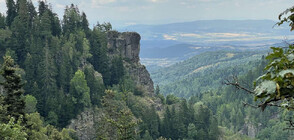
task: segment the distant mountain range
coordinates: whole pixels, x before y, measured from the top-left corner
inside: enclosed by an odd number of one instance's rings
[[[283,41],[291,42],[294,38],[294,34],[290,30],[287,24],[280,26],[275,26],[276,21],[268,20],[199,20],[199,21],[176,23],[157,25],[135,25],[129,26],[119,29],[119,31],[135,31],[140,33],[142,39],[141,42],[141,51],[140,56],[143,63],[148,66],[156,65],[159,66],[168,66],[182,60],[185,60],[193,56],[207,51],[228,50],[237,50],[241,51],[258,50],[264,50],[278,43],[280,46]]]
[[[248,38],[254,36],[252,35],[258,36],[281,35],[290,35],[289,27],[286,25],[279,26],[275,26],[276,22],[271,20],[201,20],[197,21],[189,22],[166,24],[160,25],[136,25],[128,26],[119,30],[124,31],[134,31],[139,32],[142,36],[142,40],[172,40],[193,42],[193,40],[186,40],[190,39],[216,38],[214,39],[223,38]]]

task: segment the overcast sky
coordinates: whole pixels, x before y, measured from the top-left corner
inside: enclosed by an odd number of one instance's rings
[[[101,22],[111,22],[114,26],[114,28],[121,26],[136,24],[162,24],[166,23],[190,21],[201,20],[226,19],[232,20],[253,19],[264,19],[277,20],[278,14],[284,10],[294,5],[293,0],[47,0],[47,2],[51,3],[54,11],[58,13],[60,17],[62,17],[65,5],[73,3],[79,6],[80,11],[84,11],[88,17],[91,26],[98,21]],[[0,12],[5,13],[6,9],[5,0],[0,0]],[[33,0],[34,3],[37,3],[37,0]]]

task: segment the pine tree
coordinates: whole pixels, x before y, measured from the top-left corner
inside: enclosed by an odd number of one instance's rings
[[[41,38],[43,38],[45,40],[49,38],[49,36],[50,38],[52,34],[51,27],[52,23],[50,19],[49,11],[47,9],[44,14],[43,12],[43,16],[42,14],[40,21],[41,20],[39,27],[40,27],[40,32]]]
[[[17,15],[16,10],[16,6],[14,0],[6,0],[7,11],[6,24],[6,25],[10,27],[12,23],[14,20],[14,19]]]
[[[32,94],[32,90],[31,92],[34,83],[35,73],[35,67],[36,69],[34,62],[33,64],[33,59],[31,55],[28,53],[26,57],[26,59],[24,63],[25,67],[25,69],[26,73],[25,78],[27,82],[25,86],[26,93]]]
[[[107,55],[107,44],[106,33],[102,31],[96,26],[94,28],[90,37],[90,45],[91,45],[90,49],[90,53],[93,55],[90,60],[91,64],[93,65],[95,70],[102,74],[105,85],[110,85],[110,80],[111,76],[109,64],[110,63],[109,59]]]
[[[28,7],[29,19],[29,28],[32,29],[34,19],[36,18],[37,14],[37,13],[32,1],[30,0],[27,2]]]
[[[47,114],[49,111],[57,108],[57,101],[54,102],[56,103],[47,103],[48,99],[53,98],[52,100],[54,100],[54,98],[57,98],[57,89],[56,80],[57,70],[55,65],[54,60],[50,51],[48,47],[44,47],[43,50],[43,57],[37,69],[37,76],[41,92],[42,96],[37,100],[44,105],[40,105],[44,107],[42,109],[38,109],[40,112],[42,116],[47,116]]]
[[[1,69],[1,75],[4,77],[5,81],[1,83],[0,84],[3,86],[4,90],[4,94],[5,96],[4,101],[4,105],[7,105],[7,114],[5,115],[9,115],[17,120],[21,117],[19,116],[24,116],[25,103],[23,95],[24,93],[22,80],[21,82],[21,77],[18,73],[17,75],[17,65],[15,64],[13,59],[9,56],[5,56],[4,59],[4,63]]]
[[[110,69],[111,71],[111,79],[110,83],[111,85],[118,84],[124,75],[125,72],[122,59],[121,57],[116,57],[112,60],[112,64]]]
[[[160,94],[160,89],[158,85],[157,85],[155,90],[155,94],[158,95]]]
[[[19,3],[19,7],[17,13],[18,14],[14,19],[14,20],[11,25],[13,44],[11,44],[12,48],[15,52],[17,56],[18,60],[18,64],[19,64],[22,66],[25,59],[25,57],[27,53],[29,45],[29,36],[30,38],[29,29],[29,16],[27,4],[26,0],[19,0],[18,3]]]
[[[5,16],[4,15],[0,13],[0,29],[5,29],[6,25],[5,20]]]
[[[81,20],[82,20],[81,23],[82,28],[84,31],[87,37],[91,36],[90,35],[89,22],[88,22],[86,14],[83,12],[82,11]]]
[[[39,1],[39,6],[38,9],[40,18],[45,12],[48,8],[48,5],[44,2],[46,1]]]

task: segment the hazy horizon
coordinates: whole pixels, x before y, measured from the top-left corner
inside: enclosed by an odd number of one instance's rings
[[[53,11],[57,13],[61,17],[62,17],[66,5],[70,5],[72,3],[76,4],[81,12],[83,11],[86,13],[89,20],[90,26],[92,26],[97,22],[111,22],[115,28],[131,25],[140,24],[165,24],[179,22],[186,22],[200,20],[272,20],[277,20],[279,13],[292,6],[293,2],[292,0],[180,0],[182,1],[174,0],[68,0],[64,1],[50,0],[46,1],[52,5]],[[0,13],[6,13],[6,7],[5,0],[0,0]],[[36,7],[37,7],[38,0],[32,0]]]

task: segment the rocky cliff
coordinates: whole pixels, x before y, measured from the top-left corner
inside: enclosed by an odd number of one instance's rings
[[[108,43],[107,46],[109,51],[108,52],[108,56],[112,59],[115,57],[119,56],[123,59],[124,65],[130,75],[133,79],[137,85],[141,85],[145,90],[148,98],[142,98],[142,100],[137,102],[148,102],[148,104],[153,105],[159,110],[161,109],[161,100],[159,99],[149,98],[154,96],[154,91],[153,82],[148,71],[147,70],[144,65],[141,65],[139,57],[140,49],[140,40],[141,38],[139,34],[134,32],[127,32],[121,33],[114,31],[112,31],[107,34]],[[101,118],[102,112],[99,108],[90,108],[92,109],[87,109],[81,113],[74,119],[73,119],[68,127],[76,131],[77,135],[80,140],[92,140],[97,138],[96,133],[97,128],[99,124]],[[102,80],[101,74],[98,74]]]
[[[145,89],[150,97],[154,95],[154,89],[153,82],[151,78],[149,73],[144,65],[141,65],[139,56],[140,50],[140,41],[141,37],[138,33],[134,32],[125,32],[121,33],[116,31],[112,31],[107,34],[108,43],[107,45],[109,52],[110,59],[116,56],[120,56],[123,58],[125,67],[126,67],[129,73],[130,74],[137,85],[142,85]]]

